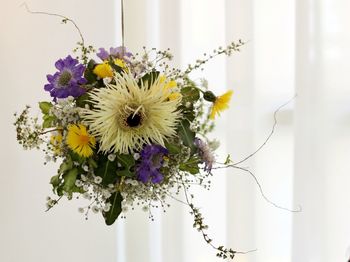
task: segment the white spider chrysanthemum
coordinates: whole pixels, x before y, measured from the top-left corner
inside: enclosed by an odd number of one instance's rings
[[[95,137],[99,139],[100,149],[103,152],[128,153],[138,151],[146,144],[156,143],[164,146],[164,140],[172,136],[176,133],[176,128],[181,112],[177,110],[182,97],[179,96],[174,99],[170,99],[171,90],[166,87],[166,83],[159,77],[150,85],[148,81],[139,83],[131,74],[115,75],[115,84],[107,84],[105,88],[95,89],[90,95],[90,101],[93,105],[93,109],[85,109],[82,113],[82,117],[85,123],[89,126],[89,130]]]

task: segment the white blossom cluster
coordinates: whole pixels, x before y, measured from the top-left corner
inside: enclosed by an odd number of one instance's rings
[[[53,105],[50,110],[50,115],[51,115],[57,118],[57,121],[60,126],[64,127],[68,125],[69,124],[76,123],[80,121],[79,113],[81,109],[75,105],[74,98],[70,96],[66,98],[57,100],[57,104]]]

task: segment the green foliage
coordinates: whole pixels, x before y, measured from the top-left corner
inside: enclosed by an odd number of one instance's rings
[[[117,156],[117,160],[119,164],[123,167],[119,168],[118,167],[117,175],[119,176],[130,177],[134,177],[135,175],[134,168],[135,164],[135,160],[133,156],[131,155],[121,154]]]
[[[84,78],[87,80],[88,84],[92,84],[96,82],[97,81],[97,77],[93,72],[94,69],[97,64],[92,58],[88,63],[86,69],[84,73]]]
[[[196,148],[194,144],[195,134],[190,128],[190,123],[188,120],[184,119],[179,123],[179,124],[177,132],[180,137],[185,145],[190,148],[191,148],[191,152],[194,152]]]
[[[200,162],[198,158],[193,156],[192,156],[189,160],[180,164],[179,169],[182,171],[189,172],[189,173],[194,175],[199,173],[200,171],[198,166]]]
[[[103,212],[103,217],[104,215],[106,225],[112,225],[118,217],[120,214],[122,210],[121,205],[122,199],[123,201],[122,197],[119,192],[116,192],[112,194],[112,196],[108,199],[107,199],[106,203],[110,203],[111,205],[110,210],[107,212]]]
[[[89,95],[90,94],[86,93],[82,95],[77,98],[76,99],[76,104],[79,108],[80,107],[84,108],[86,104],[88,104]]]
[[[179,145],[178,147],[178,145],[173,143],[165,142],[165,147],[168,149],[169,153],[175,155],[181,153],[181,149]]]
[[[44,128],[48,128],[52,127],[54,122],[56,119],[56,117],[52,115],[50,115],[50,109],[52,108],[53,104],[49,102],[43,101],[44,102],[39,102],[39,108],[40,108],[43,115],[43,122],[42,127]]]
[[[181,110],[183,117],[184,118],[191,122],[194,121],[195,117],[195,112],[193,104],[199,100],[200,98],[200,92],[193,83],[190,82],[189,85],[186,86],[181,89],[182,99],[182,105],[179,109]]]
[[[182,99],[182,101],[184,104],[188,102],[193,103],[197,101],[200,97],[200,93],[198,89],[193,85],[191,86],[186,86],[181,89]]]
[[[224,163],[226,165],[231,164],[232,163],[231,156],[232,155],[228,154]]]
[[[99,158],[96,164],[97,166],[95,173],[96,176],[100,176],[102,179],[102,185],[106,186],[109,184],[114,184],[116,181],[117,176],[116,173],[117,168],[117,164],[114,160],[114,162],[109,161],[107,156],[103,155],[99,155]]]
[[[160,72],[158,71],[152,71],[148,73],[143,76],[140,80],[139,84],[140,86],[142,82],[144,86],[150,86],[156,81],[159,76]]]
[[[62,176],[64,180],[64,182],[62,188],[62,189],[70,195],[71,195],[75,186],[75,182],[78,174],[78,169],[76,168],[74,168],[70,170]]]
[[[49,112],[51,108],[53,105],[53,104],[49,102],[43,101],[44,102],[39,102],[39,108],[40,108],[42,113],[45,115],[49,114]]]
[[[54,126],[54,122],[56,119],[56,117],[51,115],[43,115],[43,120],[42,127],[45,128],[49,128]]]

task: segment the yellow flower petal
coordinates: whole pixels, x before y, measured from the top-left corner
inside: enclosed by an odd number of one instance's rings
[[[182,95],[180,93],[174,92],[176,93],[171,93],[168,97],[168,98],[170,101],[180,99],[182,98]]]
[[[222,95],[217,97],[213,104],[212,109],[211,107],[210,119],[214,119],[216,115],[220,115],[220,112],[225,110],[228,109],[229,105],[228,105],[231,99],[233,92],[234,91],[230,90],[229,91]]]
[[[111,66],[107,63],[109,62],[105,62],[101,64],[99,64],[94,68],[93,73],[100,77],[100,78],[113,77],[113,72]]]
[[[120,67],[126,72],[128,72],[128,68],[124,60],[118,58],[114,60],[115,65],[119,66]]]
[[[52,145],[54,154],[56,155],[60,155],[62,152],[62,138],[63,140],[62,133],[59,131],[51,135],[50,140],[50,144]]]
[[[91,149],[95,147],[96,142],[95,138],[89,134],[85,126],[81,124],[75,125],[69,125],[68,129],[67,140],[67,144],[70,149],[74,152],[81,156],[85,157],[89,157],[93,154],[93,150]]]

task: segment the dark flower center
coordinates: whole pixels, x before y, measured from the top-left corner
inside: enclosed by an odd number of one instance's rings
[[[72,78],[72,74],[68,71],[63,71],[59,77],[58,82],[58,83],[60,87],[64,87],[68,85],[68,84]]]
[[[127,117],[126,122],[129,127],[136,127],[140,125],[142,121],[142,118],[140,114],[138,113],[134,115],[134,114],[135,113],[131,114]]]

